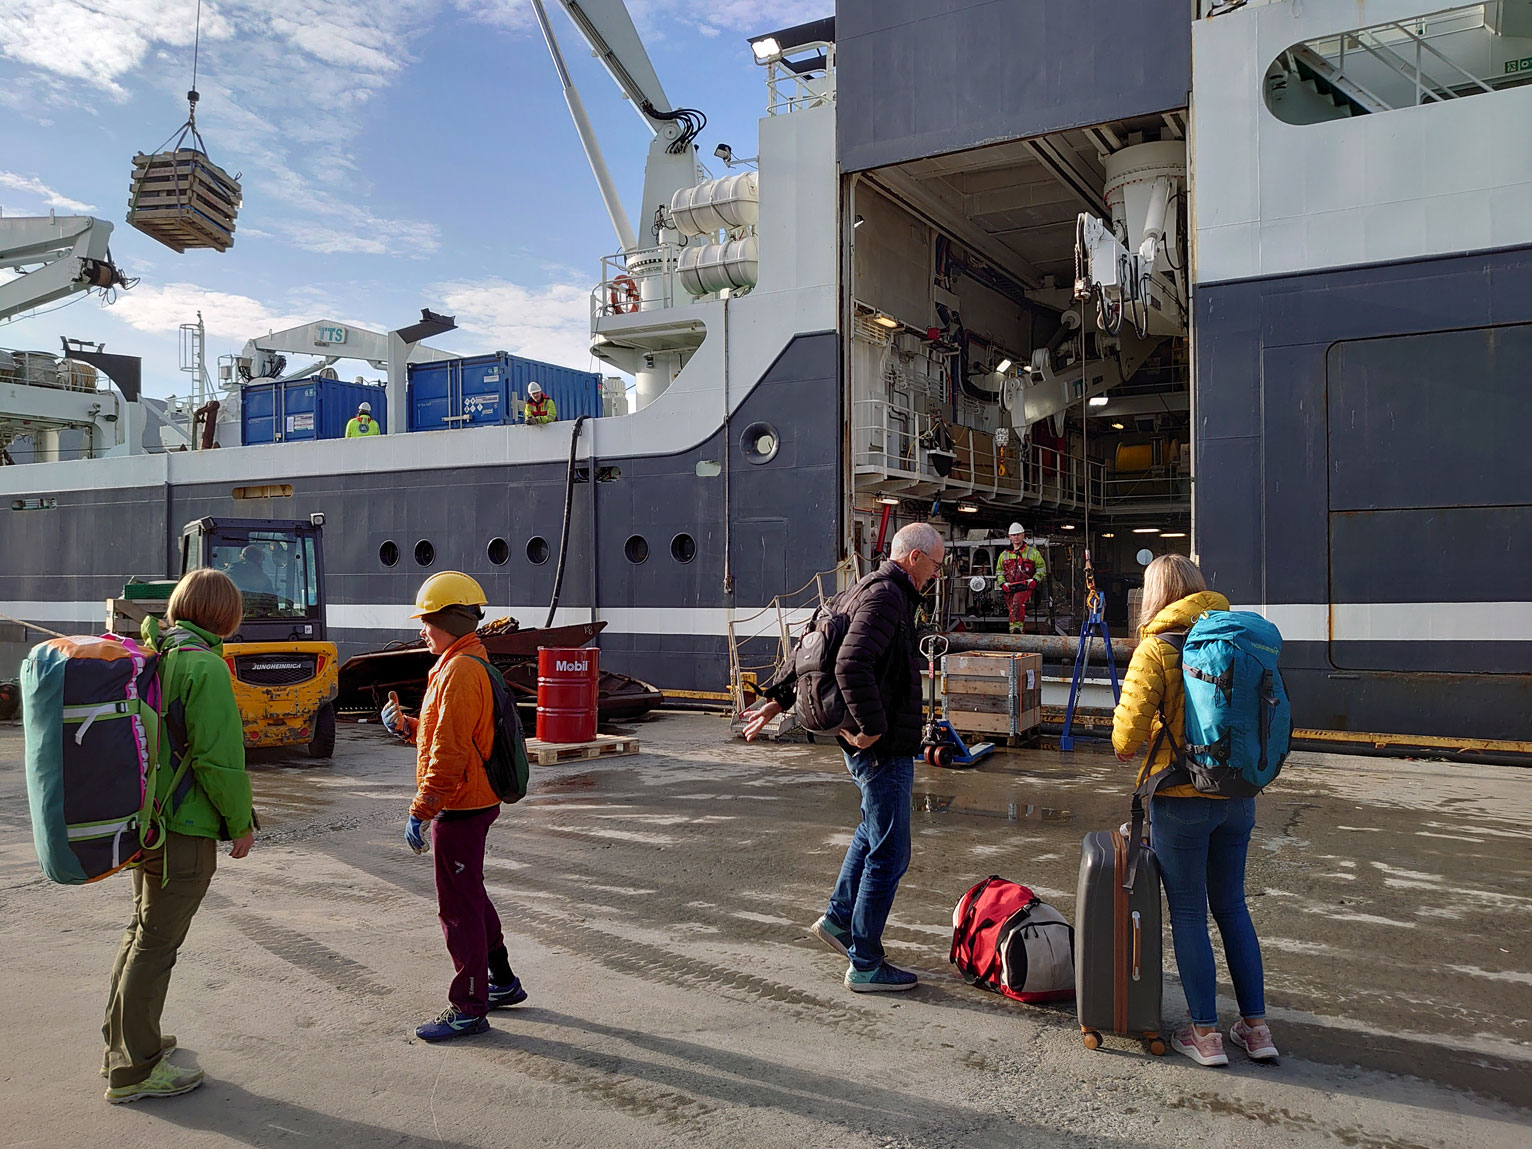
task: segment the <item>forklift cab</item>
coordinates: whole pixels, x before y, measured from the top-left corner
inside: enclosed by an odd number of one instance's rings
[[[309,521],[202,518],[186,525],[181,538],[181,574],[200,568],[213,568],[230,576],[242,593],[246,613],[240,627],[229,642],[322,642],[326,640],[323,555],[320,541],[323,517],[315,514]]]
[[[181,574],[207,567],[227,574],[241,591],[245,613],[237,631],[222,644],[243,726],[246,748],[304,745],[312,758],[328,758],[334,750],[335,734],[334,700],[338,691],[338,654],[326,635],[321,513],[306,521],[203,518],[185,525],[181,538]]]

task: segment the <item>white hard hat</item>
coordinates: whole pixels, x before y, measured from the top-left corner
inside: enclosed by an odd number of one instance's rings
[[[1025,528],[1018,522],[1012,522],[1009,527],[1007,533],[1008,535],[1025,534]]]
[[[359,413],[371,413],[371,407],[369,402],[364,401],[360,403],[357,409]]]
[[[529,396],[539,396],[543,394],[543,390],[539,384],[535,381],[529,383],[527,388]]]

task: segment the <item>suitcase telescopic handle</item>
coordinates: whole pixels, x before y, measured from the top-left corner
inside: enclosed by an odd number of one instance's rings
[[[1140,980],[1141,972],[1142,926],[1140,911],[1133,911],[1131,916],[1133,933],[1132,964],[1132,980],[1136,982]]]

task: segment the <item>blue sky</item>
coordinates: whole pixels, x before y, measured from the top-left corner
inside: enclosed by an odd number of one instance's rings
[[[186,393],[187,377],[178,372],[177,330],[203,311],[210,361],[259,334],[322,318],[381,330],[414,320],[422,306],[457,315],[460,330],[433,342],[464,354],[503,350],[586,368],[588,291],[616,244],[527,0],[203,0],[198,123],[212,160],[242,177],[244,196],[233,249],[176,254],[124,223],[132,155],[158,147],[185,119],[196,0],[7,0],[0,28],[0,208],[5,215],[88,214],[113,222],[113,258],[139,285],[104,307],[95,293],[56,311],[0,323],[0,348],[58,351],[59,335],[105,342],[109,351],[142,356],[148,394]],[[834,0],[630,0],[629,6],[671,101],[707,113],[700,154],[721,175],[711,150],[721,141],[751,156],[766,90],[744,37],[830,14]],[[554,0],[545,2],[635,226],[648,133]]]

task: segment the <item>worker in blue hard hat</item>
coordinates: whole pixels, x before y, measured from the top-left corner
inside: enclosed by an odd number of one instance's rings
[[[524,416],[524,423],[535,425],[542,425],[556,421],[558,417],[555,403],[551,396],[547,395],[538,383],[534,381],[528,384]]]
[[[348,422],[345,433],[346,438],[374,436],[384,434],[381,425],[371,416],[371,407],[369,402],[364,401],[359,404],[356,415]]]

